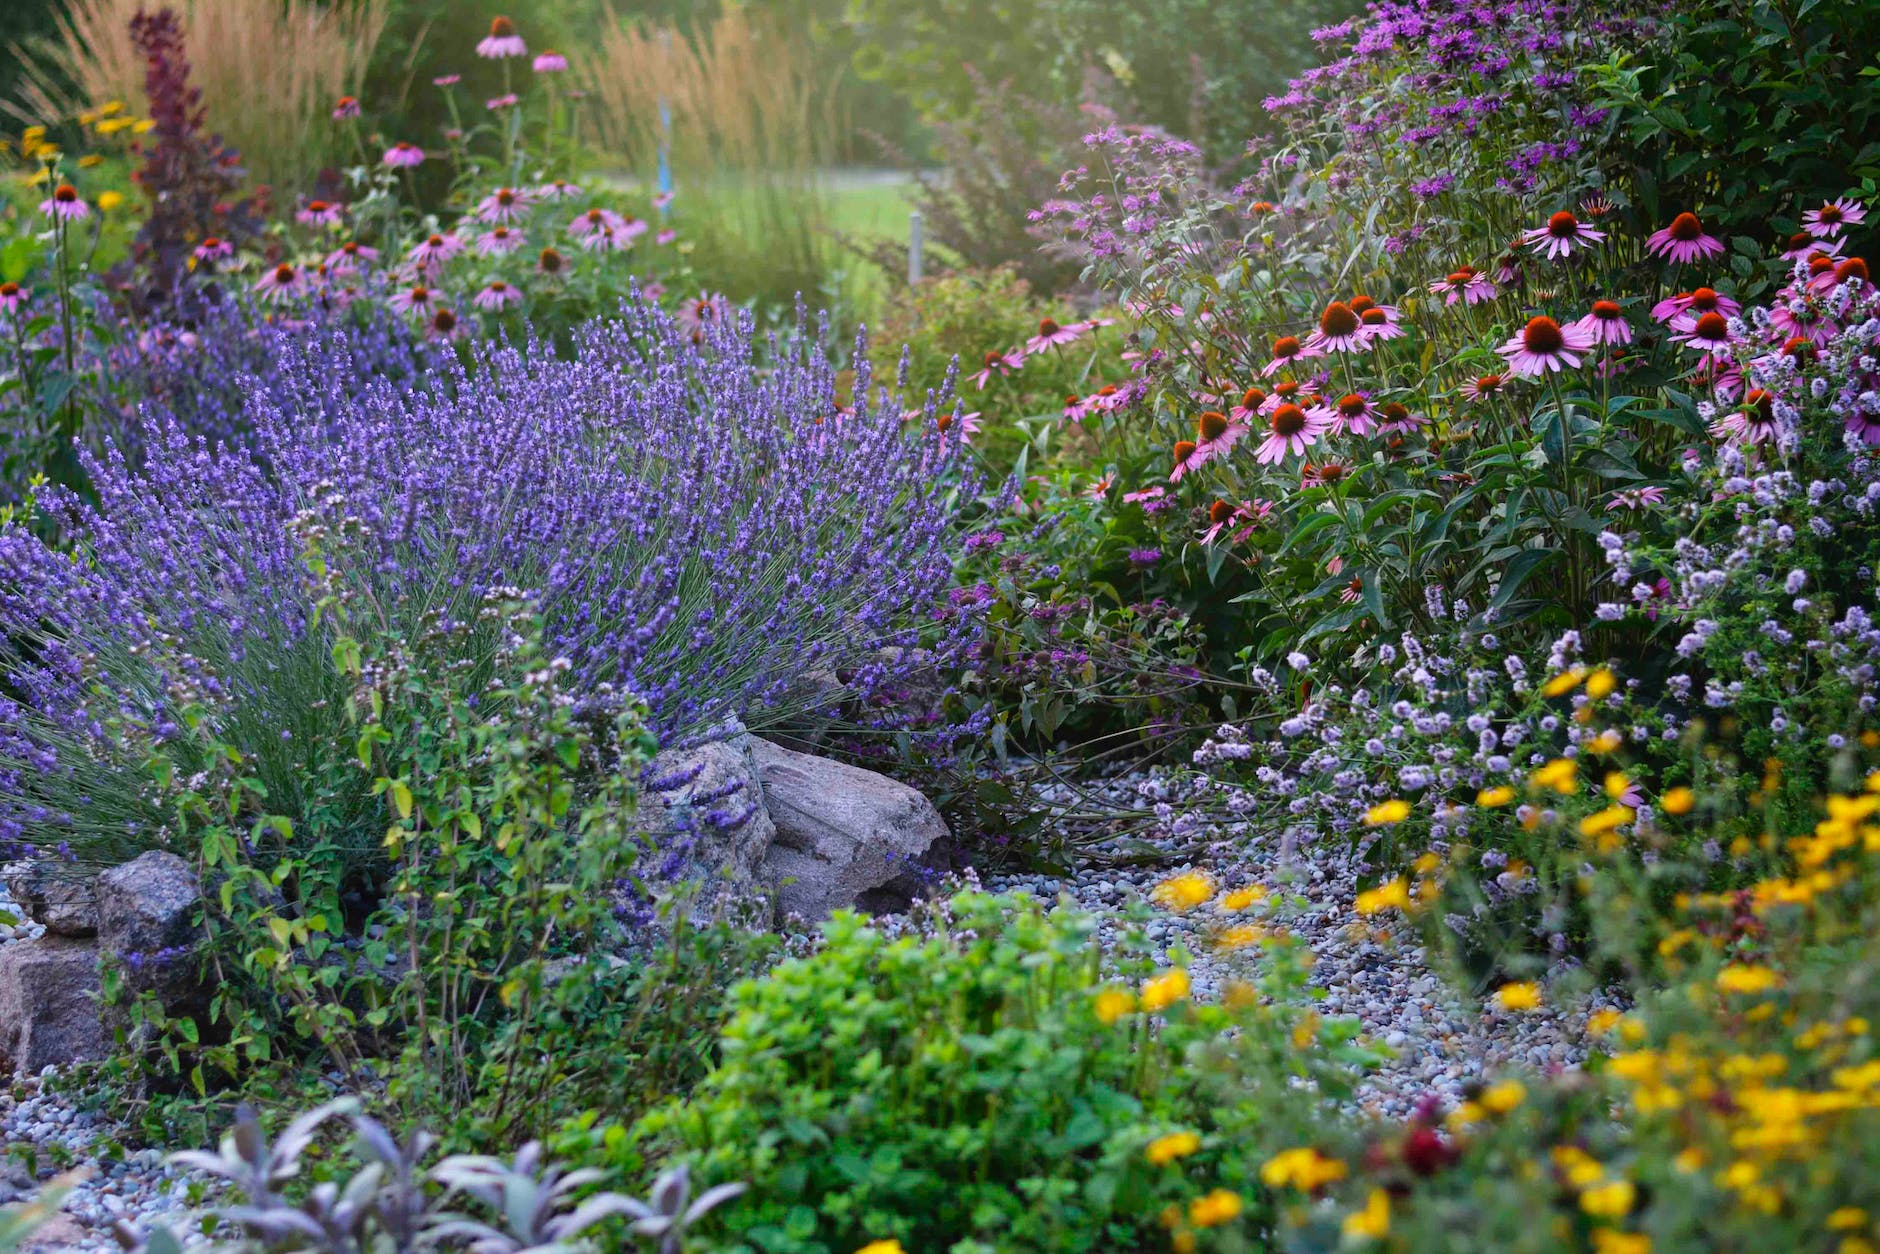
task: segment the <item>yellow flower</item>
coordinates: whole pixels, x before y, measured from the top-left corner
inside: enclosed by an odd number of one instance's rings
[[[1158,1166],[1165,1165],[1198,1152],[1201,1146],[1199,1135],[1191,1131],[1181,1131],[1160,1137],[1150,1143],[1145,1150],[1146,1156],[1151,1163]]]
[[[1680,786],[1668,790],[1661,798],[1660,805],[1664,812],[1673,815],[1683,815],[1688,813],[1694,808],[1695,795],[1691,788]]]
[[[1219,901],[1220,908],[1226,911],[1240,911],[1264,901],[1268,895],[1268,890],[1262,885],[1251,885],[1228,893]]]
[[[141,119],[135,123],[132,129],[134,134],[141,135],[146,134],[155,127],[155,123],[154,119]]]
[[[102,154],[90,153],[79,158],[77,163],[80,168],[94,168],[102,164],[103,160]]]
[[[1152,900],[1166,909],[1183,913],[1206,902],[1214,895],[1215,887],[1211,879],[1203,873],[1191,871],[1172,877],[1157,884],[1151,893]]]
[[[1487,808],[1495,808],[1509,805],[1514,799],[1516,794],[1513,788],[1504,785],[1484,789],[1478,793],[1477,804]]]
[[[1591,1034],[1604,1034],[1619,1023],[1623,1016],[1622,1012],[1610,1009],[1602,1009],[1589,1015],[1586,1022],[1586,1030]]]
[[[1586,676],[1586,668],[1576,666],[1550,680],[1543,686],[1542,695],[1549,698],[1563,695],[1579,685]]]
[[[1217,948],[1230,951],[1245,948],[1268,939],[1271,933],[1267,927],[1257,924],[1244,924],[1222,929],[1212,937],[1212,942]]]
[[[125,104],[120,100],[113,99],[98,107],[97,111],[100,116],[109,117],[123,111]]]
[[[1242,1213],[1243,1205],[1240,1195],[1225,1189],[1217,1188],[1190,1204],[1189,1220],[1197,1228],[1215,1227],[1230,1222]]]
[[[1826,1226],[1831,1231],[1849,1231],[1865,1226],[1868,1221],[1868,1212],[1860,1207],[1844,1207],[1834,1211],[1827,1217]]]
[[[1860,1236],[1849,1236],[1842,1238],[1837,1247],[1836,1254],[1876,1254],[1876,1248],[1873,1243]]]
[[[1609,1228],[1598,1228],[1593,1231],[1592,1241],[1595,1254],[1649,1254],[1652,1247],[1651,1239],[1647,1235],[1625,1233]]]
[[[1182,1231],[1172,1234],[1171,1239],[1171,1249],[1174,1254],[1193,1254],[1197,1248],[1197,1240],[1193,1232],[1187,1231]]]
[[[1581,1208],[1588,1214],[1599,1218],[1618,1219],[1630,1213],[1636,1200],[1636,1189],[1630,1180],[1620,1179],[1585,1190],[1581,1195],[1580,1202]]]
[[[96,130],[98,134],[107,136],[132,127],[136,124],[134,120],[126,117],[114,117],[97,123]]]
[[[1481,1105],[1495,1114],[1504,1115],[1516,1109],[1526,1098],[1526,1090],[1522,1084],[1514,1080],[1507,1080],[1489,1087],[1482,1092],[1478,1099]]]
[[[1579,828],[1583,835],[1592,836],[1601,836],[1612,832],[1619,827],[1632,822],[1636,816],[1636,812],[1631,808],[1623,805],[1614,804],[1582,819]]]
[[[1623,743],[1623,738],[1617,730],[1609,728],[1587,743],[1586,747],[1590,752],[1604,754],[1611,753],[1618,749]]]
[[[1539,986],[1531,982],[1512,982],[1501,987],[1493,996],[1496,1007],[1505,1011],[1530,1011],[1538,1008],[1542,1002]]]
[[[1094,1002],[1094,1012],[1099,1020],[1107,1026],[1112,1025],[1123,1016],[1133,1012],[1136,1006],[1136,995],[1129,990],[1113,988],[1104,988],[1097,993]]]
[[[1400,876],[1367,891],[1359,893],[1353,906],[1359,915],[1370,916],[1389,909],[1408,910],[1411,903],[1407,883]]]
[[[98,194],[97,203],[101,211],[109,212],[118,208],[124,203],[125,197],[120,193],[114,190],[108,190]]]
[[[1579,787],[1577,763],[1570,759],[1559,758],[1553,760],[1532,773],[1529,780],[1533,786],[1547,788],[1559,793],[1570,794],[1577,792]]]
[[[1342,1161],[1322,1155],[1315,1147],[1301,1147],[1281,1151],[1261,1167],[1261,1181],[1270,1188],[1292,1187],[1308,1193],[1346,1177],[1348,1169]]]
[[[900,1242],[894,1239],[872,1241],[859,1249],[855,1254],[906,1254]]]
[[[1410,807],[1407,802],[1397,799],[1391,799],[1368,809],[1364,819],[1366,826],[1378,826],[1392,824],[1403,821],[1410,813]]]
[[[1619,682],[1611,670],[1602,667],[1591,674],[1586,681],[1586,692],[1589,697],[1596,700],[1606,697],[1616,690]]]
[[[1769,991],[1781,985],[1780,977],[1768,967],[1752,964],[1732,963],[1719,970],[1715,983],[1719,991],[1734,993],[1755,993]]]
[[[1390,1221],[1390,1206],[1388,1194],[1382,1189],[1374,1188],[1369,1192],[1364,1208],[1345,1217],[1342,1226],[1343,1235],[1348,1239],[1379,1240],[1388,1234]]]
[[[1187,999],[1191,991],[1190,981],[1186,970],[1176,968],[1145,982],[1142,992],[1141,1003],[1143,1010],[1151,1012],[1159,1011],[1179,1001]]]

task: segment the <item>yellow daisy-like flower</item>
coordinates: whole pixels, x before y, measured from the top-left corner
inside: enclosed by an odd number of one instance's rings
[[[1141,1005],[1145,1011],[1154,1012],[1162,1010],[1189,997],[1191,990],[1190,977],[1184,969],[1176,968],[1145,982],[1142,990]]]
[[[1213,882],[1206,874],[1191,871],[1174,876],[1157,884],[1151,892],[1151,899],[1158,905],[1178,913],[1183,913],[1209,901],[1216,890]]]
[[[1411,810],[1409,803],[1398,799],[1391,799],[1372,807],[1364,815],[1364,821],[1367,826],[1379,826],[1397,823],[1407,818]]]
[[[1587,677],[1585,668],[1576,666],[1548,681],[1542,688],[1542,695],[1549,698],[1561,696],[1569,692],[1580,684]]]
[[[97,205],[101,211],[108,212],[115,210],[122,206],[126,200],[123,194],[113,190],[106,190],[97,196]]]
[[[1614,804],[1582,819],[1579,825],[1579,830],[1583,835],[1592,836],[1605,835],[1633,821],[1636,817],[1636,811],[1630,807],[1618,804]]]
[[[1382,1189],[1375,1188],[1370,1191],[1364,1208],[1345,1217],[1342,1224],[1342,1232],[1345,1238],[1352,1240],[1378,1240],[1388,1235],[1391,1210],[1388,1194]]]
[[[1592,1242],[1595,1254],[1650,1254],[1652,1246],[1651,1239],[1643,1234],[1624,1233],[1611,1228],[1598,1228],[1593,1231]]]
[[[1561,794],[1571,794],[1577,792],[1579,787],[1577,763],[1571,759],[1559,758],[1551,761],[1531,774],[1529,778],[1531,786],[1550,789]]]
[[[1112,1025],[1124,1016],[1136,1010],[1137,1000],[1135,993],[1125,989],[1105,988],[1096,993],[1093,1006],[1096,1017],[1106,1026]]]
[[[1599,1035],[1604,1034],[1619,1024],[1624,1015],[1620,1011],[1609,1009],[1602,1009],[1589,1015],[1586,1022],[1587,1033]]]
[[[1343,1161],[1325,1156],[1314,1147],[1299,1147],[1282,1151],[1263,1165],[1260,1174],[1262,1182],[1271,1188],[1291,1187],[1307,1193],[1342,1179],[1349,1173]]]
[[[1866,1225],[1868,1221],[1868,1213],[1865,1209],[1857,1207],[1842,1207],[1830,1213],[1826,1221],[1827,1228],[1831,1231],[1848,1231],[1858,1229]]]
[[[1636,1201],[1636,1189],[1630,1180],[1620,1179],[1587,1189],[1581,1194],[1580,1201],[1581,1209],[1594,1217],[1610,1219],[1619,1219],[1630,1213]]]
[[[1618,679],[1611,670],[1601,667],[1586,678],[1586,693],[1591,699],[1598,700],[1611,694],[1618,686]]]
[[[1190,1204],[1188,1221],[1197,1228],[1216,1227],[1227,1223],[1240,1216],[1244,1208],[1242,1200],[1238,1194],[1218,1187]]]
[[[1519,1082],[1514,1080],[1506,1080],[1489,1087],[1480,1094],[1478,1100],[1483,1107],[1496,1115],[1506,1115],[1521,1105],[1527,1094],[1525,1087]]]
[[[1493,999],[1496,1007],[1504,1011],[1517,1012],[1531,1011],[1541,1006],[1541,993],[1538,985],[1531,982],[1513,982],[1504,985],[1496,992]]]
[[[1664,793],[1660,800],[1660,807],[1665,813],[1673,815],[1683,815],[1689,813],[1694,807],[1696,798],[1693,790],[1687,787],[1679,786],[1671,789]]]
[[[1781,982],[1779,975],[1768,967],[1754,964],[1733,963],[1721,968],[1715,982],[1719,991],[1731,993],[1757,993],[1769,991],[1779,986]]]
[[[1194,1154],[1202,1147],[1199,1135],[1191,1131],[1180,1131],[1157,1138],[1146,1147],[1145,1155],[1152,1164],[1162,1166]]]
[[[1408,886],[1404,878],[1398,877],[1358,894],[1353,907],[1359,915],[1369,916],[1391,909],[1407,911],[1411,903]]]
[[[906,1254],[900,1242],[895,1239],[873,1241],[857,1250],[855,1254]]]
[[[1220,898],[1219,907],[1225,911],[1240,911],[1265,901],[1269,895],[1267,889],[1260,885],[1251,885],[1231,892]]]
[[[1477,797],[1477,805],[1487,808],[1498,808],[1510,804],[1516,797],[1514,788],[1503,785],[1480,790]]]

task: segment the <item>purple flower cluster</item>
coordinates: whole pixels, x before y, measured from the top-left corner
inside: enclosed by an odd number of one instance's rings
[[[748,323],[718,328],[698,345],[657,310],[634,302],[620,319],[587,325],[565,358],[541,344],[489,345],[420,389],[363,377],[356,344],[335,331],[281,344],[268,380],[243,375],[253,446],[218,449],[168,416],[148,420],[141,468],[114,447],[88,463],[97,502],[56,491],[44,503],[51,523],[74,547],[57,549],[19,521],[0,528],[0,668],[0,842],[71,840],[81,854],[139,838],[163,813],[138,771],[151,745],[181,740],[184,710],[200,710],[224,738],[275,764],[284,789],[310,775],[344,699],[316,621],[304,550],[311,536],[388,616],[373,629],[415,634],[471,619],[483,597],[504,588],[526,591],[544,614],[548,647],[597,713],[629,693],[648,703],[650,727],[671,744],[734,716],[762,727],[837,683],[860,702],[958,659],[978,640],[980,615],[946,599],[956,553],[955,512],[975,496],[958,439],[934,420],[943,398],[929,395],[923,421],[906,426],[899,398],[875,389],[858,343],[854,395],[843,398],[820,336],[803,331],[768,346],[760,368]]]

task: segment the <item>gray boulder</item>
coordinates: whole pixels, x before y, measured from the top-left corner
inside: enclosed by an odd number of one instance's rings
[[[0,1070],[34,1074],[46,1066],[105,1058],[108,1042],[101,1020],[98,999],[100,987],[98,948],[95,942],[65,937],[49,936],[0,946]]]
[[[688,749],[665,750],[655,756],[643,774],[639,821],[660,851],[679,850],[696,869],[745,887],[761,883],[762,865],[776,834],[752,756],[753,739],[738,725],[725,737]]]
[[[173,853],[152,850],[98,875],[97,902],[101,953],[121,966],[129,994],[155,993],[172,1014],[189,1013],[203,997],[193,950],[201,934],[195,918],[201,898],[199,881],[189,864]]]
[[[28,860],[10,864],[0,870],[0,881],[23,913],[54,935],[80,938],[94,936],[98,930],[93,876],[74,872],[62,865],[41,860]]]
[[[776,835],[763,862],[763,872],[777,887],[779,911],[817,920],[837,909],[853,906],[871,910],[889,909],[907,899],[904,887],[918,859],[949,834],[935,807],[920,792],[878,773],[751,738],[750,749]]]

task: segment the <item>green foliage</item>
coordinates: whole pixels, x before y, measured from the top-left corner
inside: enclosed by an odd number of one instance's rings
[[[1224,1180],[1246,1176],[1253,1131],[1295,1125],[1315,1105],[1289,1087],[1293,1077],[1311,1077],[1328,1100],[1346,1091],[1349,1078],[1327,1062],[1353,1062],[1349,1024],[1323,1027],[1330,1047],[1309,1049],[1320,1026],[1293,1009],[1306,969],[1279,950],[1267,988],[1276,1005],[1238,994],[1229,1005],[1189,1002],[1187,975],[1177,970],[1132,986],[1153,970],[1137,916],[1107,976],[1090,916],[967,892],[936,908],[927,935],[896,934],[849,913],[825,926],[822,948],[735,989],[717,1064],[691,1096],[647,1117],[631,1143],[685,1152],[705,1179],[748,1181],[751,1190],[724,1213],[748,1250],[847,1253],[871,1240],[897,1239],[909,1250],[1074,1250],[1135,1247],[1152,1240],[1165,1205],[1180,1208]],[[1221,1230],[1221,1249],[1244,1249],[1264,1216],[1252,1211]],[[1160,1164],[1146,1150],[1158,1137],[1194,1133],[1192,1151]]]

